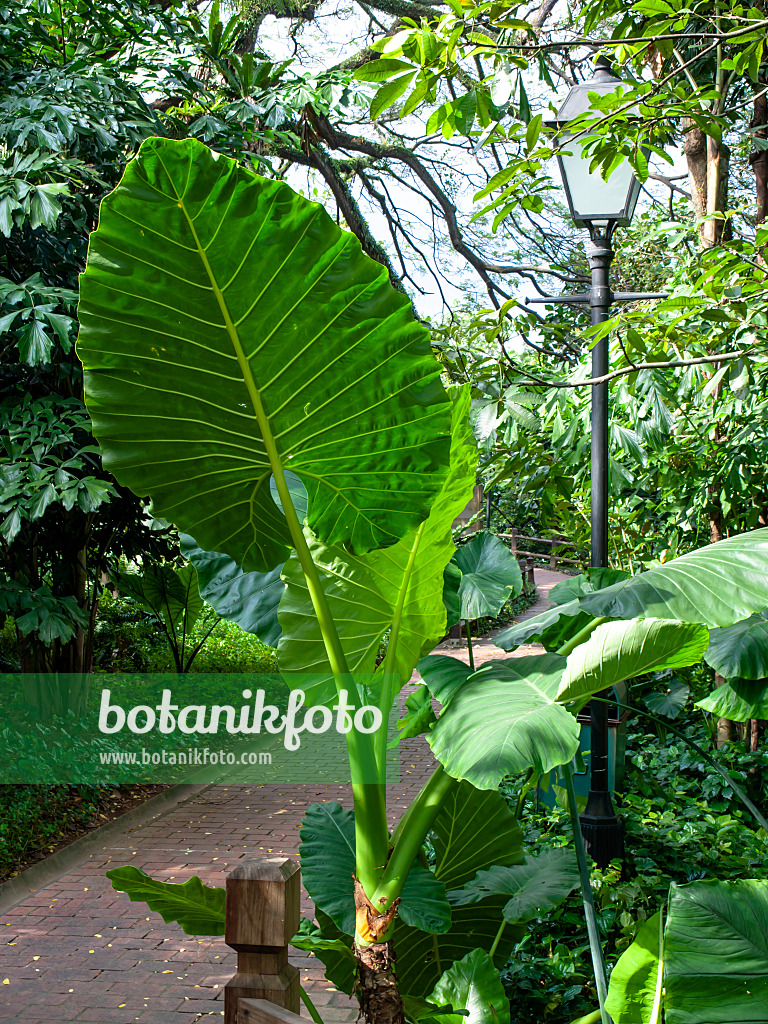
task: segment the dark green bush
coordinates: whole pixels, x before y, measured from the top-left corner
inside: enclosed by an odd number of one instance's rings
[[[71,834],[74,829],[91,823],[99,814],[111,787],[70,786],[0,785],[0,878],[15,872],[24,860],[39,854],[47,854]]]
[[[638,719],[630,721],[627,749],[627,776],[624,793],[615,799],[624,828],[627,857],[624,865],[617,861],[606,871],[592,870],[592,887],[609,968],[633,940],[638,925],[658,911],[666,899],[671,880],[681,883],[700,878],[768,878],[767,838],[724,780],[694,751],[670,735],[662,742],[652,726]],[[512,1017],[516,1024],[566,1023],[597,1008],[581,896],[578,890],[556,909],[531,925],[504,970],[504,980],[512,1005]],[[709,729],[702,713],[693,708],[682,716],[681,730],[715,757],[737,782],[762,793],[763,803],[768,792],[768,751],[748,755],[740,743],[711,752]],[[568,813],[559,807],[552,811],[526,811],[523,823],[528,849],[572,845]],[[514,807],[521,779],[503,789]],[[693,697],[703,682],[699,669],[690,672]]]

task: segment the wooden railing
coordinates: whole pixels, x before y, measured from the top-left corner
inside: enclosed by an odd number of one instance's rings
[[[511,552],[518,557],[526,557],[530,566],[531,559],[547,561],[550,569],[556,569],[558,562],[568,565],[579,566],[584,566],[587,561],[585,554],[578,558],[569,558],[557,553],[559,549],[564,548],[573,549],[578,552],[578,545],[567,541],[560,537],[543,538],[523,535],[513,528],[510,532],[497,534],[500,538],[509,542]],[[549,545],[549,552],[535,552],[518,547],[520,542],[534,542]]]

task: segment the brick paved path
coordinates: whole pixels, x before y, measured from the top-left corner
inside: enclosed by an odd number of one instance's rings
[[[126,830],[83,863],[0,916],[0,1021],[17,1021],[21,1024],[55,1024],[78,1021],[100,1024],[191,1024],[223,1017],[223,983],[235,972],[235,955],[220,938],[195,939],[112,889],[104,875],[107,868],[130,863],[161,879],[182,882],[197,873],[207,884],[220,884],[239,859],[260,854],[283,854],[297,858],[298,830],[307,805],[336,799],[351,807],[351,794],[346,786],[213,786],[142,826]],[[390,788],[389,807],[393,826],[437,764],[422,739],[403,744],[401,783]],[[324,980],[321,962],[295,949],[290,958],[301,970],[302,982],[329,1024],[356,1019],[349,999]],[[546,606],[548,589],[565,576],[539,569],[535,574],[541,598],[531,615]],[[489,641],[478,641],[477,664],[504,654]],[[301,913],[312,918],[312,904],[304,893]],[[466,660],[466,648],[449,652]]]

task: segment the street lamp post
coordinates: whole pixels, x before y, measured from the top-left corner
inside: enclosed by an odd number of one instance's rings
[[[584,138],[577,129],[568,129],[569,124],[592,109],[589,93],[605,94],[616,90],[622,84],[612,71],[608,58],[598,57],[593,79],[573,87],[549,126],[556,129],[557,157],[571,216],[576,226],[587,229],[590,237],[589,262],[591,270],[591,289],[587,295],[545,297],[531,301],[570,303],[579,302],[590,306],[592,326],[597,327],[609,318],[612,302],[665,296],[659,294],[637,293],[613,293],[610,287],[610,269],[614,253],[611,247],[614,228],[630,224],[640,190],[640,184],[628,163],[621,164],[605,182],[599,170],[589,172],[590,160],[582,157]],[[580,818],[586,848],[600,867],[607,867],[611,859],[623,854],[622,830],[612,804],[608,779],[608,740],[607,705],[600,699],[590,704],[591,731],[590,788],[585,809]],[[608,381],[592,385],[591,419],[591,567],[608,567],[609,423],[609,400]],[[603,377],[609,370],[608,340],[604,336],[592,346],[592,378]],[[611,699],[610,690],[604,690],[597,697]]]

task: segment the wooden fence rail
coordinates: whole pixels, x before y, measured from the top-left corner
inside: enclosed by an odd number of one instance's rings
[[[577,551],[579,546],[560,537],[545,538],[522,535],[514,527],[510,532],[497,534],[500,538],[509,542],[512,553],[519,557],[524,555],[528,560],[535,559],[548,560],[549,569],[557,569],[557,562],[577,566],[583,566],[587,561],[586,556],[575,558],[568,558],[558,554],[556,549],[569,548]],[[549,553],[543,552],[535,552],[524,550],[518,546],[518,541],[539,543],[549,545]]]
[[[288,1010],[264,999],[257,999],[239,998],[238,1003],[236,1020],[237,1024],[306,1024],[306,1020],[298,1014]]]

